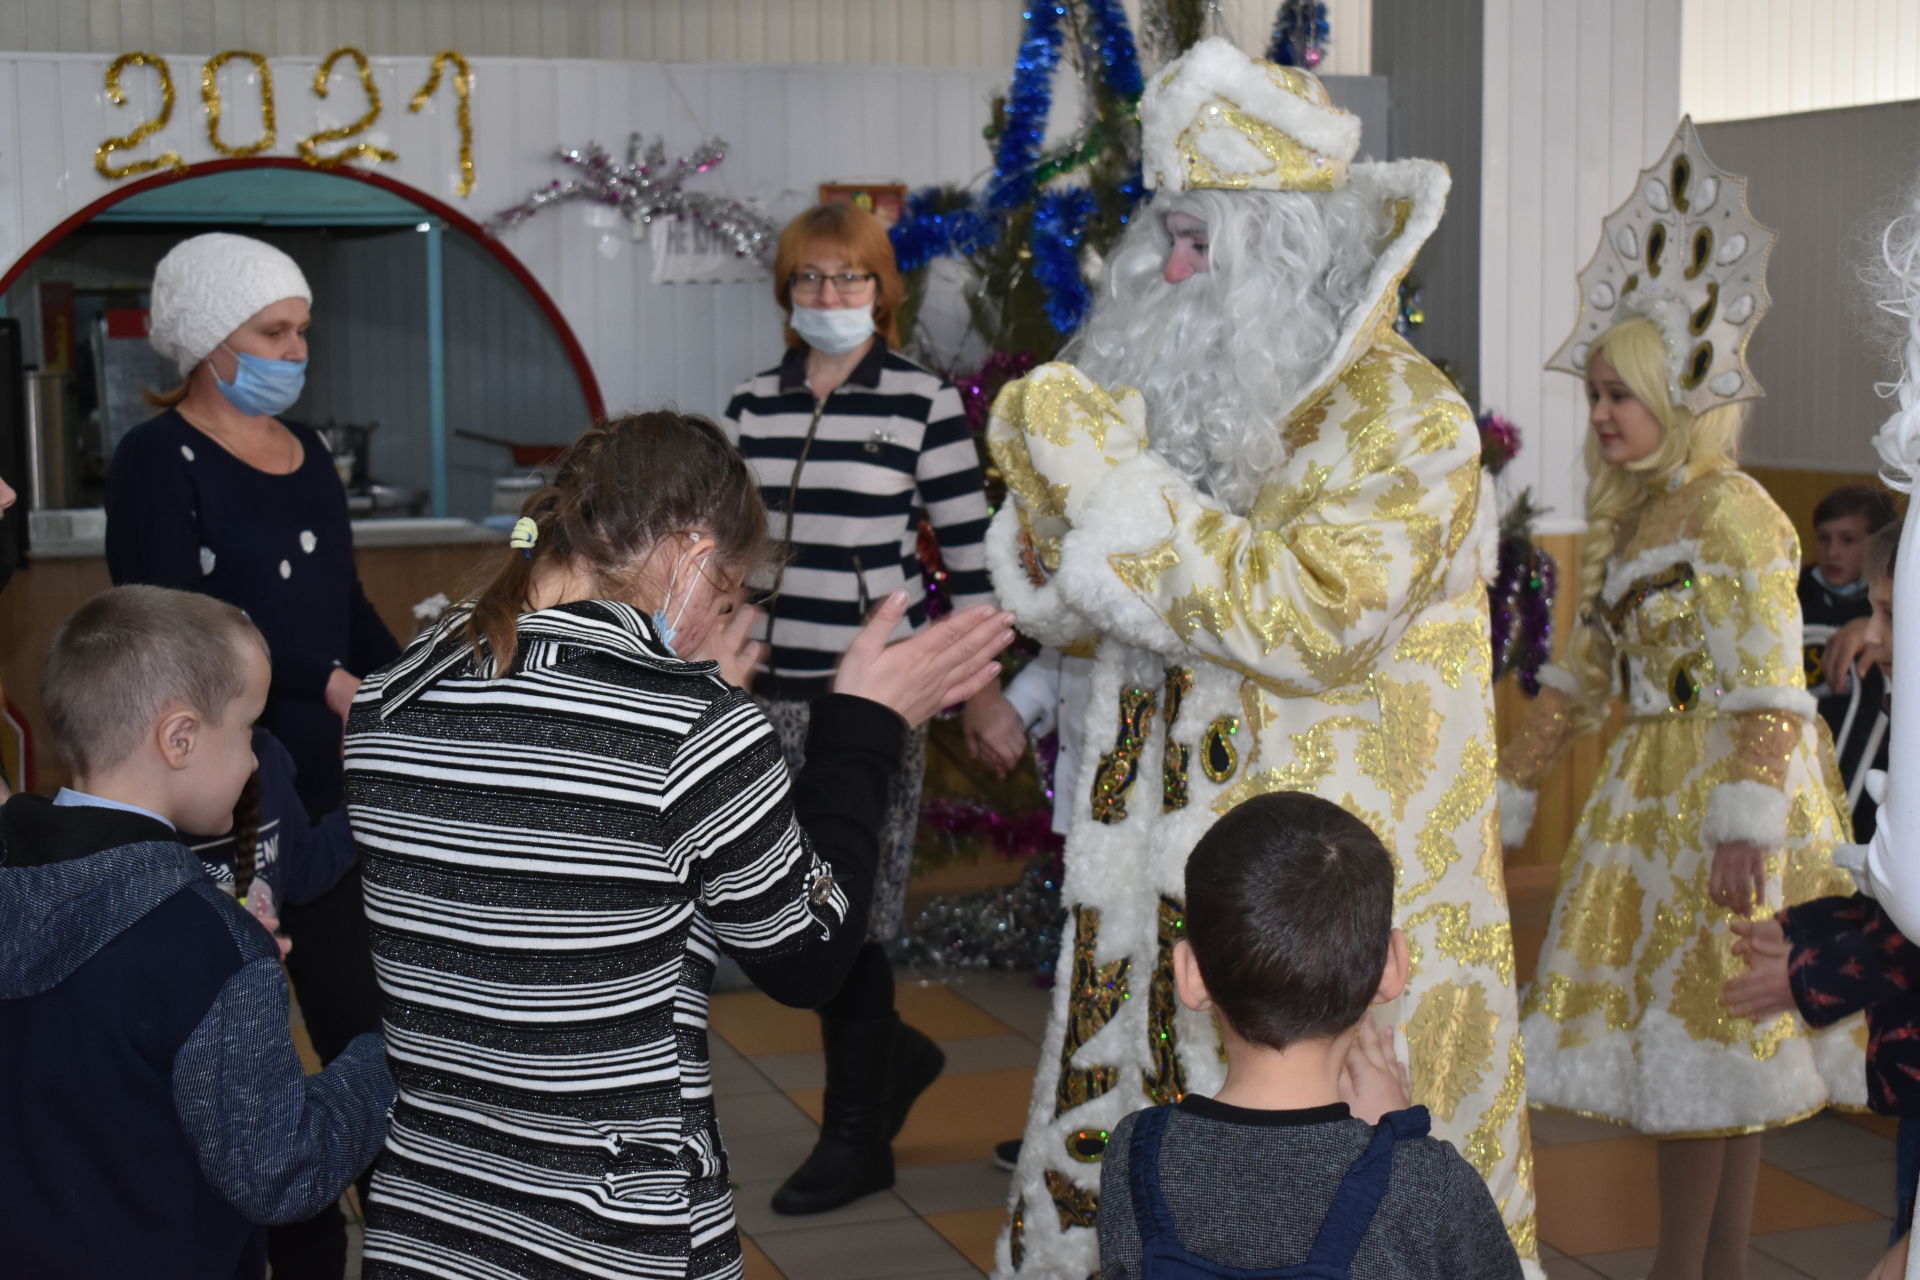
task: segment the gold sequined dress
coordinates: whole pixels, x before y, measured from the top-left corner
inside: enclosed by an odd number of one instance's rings
[[[1712,857],[1722,841],[1749,840],[1767,852],[1768,910],[1853,888],[1829,857],[1849,830],[1832,748],[1801,675],[1797,534],[1768,494],[1744,473],[1725,468],[1675,480],[1652,499],[1610,563],[1599,601],[1574,642],[1592,645],[1612,682],[1587,688],[1565,668],[1549,667],[1525,730],[1502,756],[1503,800],[1536,787],[1570,733],[1571,712],[1624,696],[1625,721],[1610,746],[1564,862],[1547,938],[1523,1007],[1530,1101],[1623,1123],[1662,1136],[1728,1135],[1786,1123],[1829,1104],[1863,1104],[1865,1075],[1854,1020],[1814,1035],[1792,1013],[1758,1024],[1731,1016],[1720,1003],[1721,988],[1745,969],[1732,953],[1731,915],[1707,898]]]
[[[1493,568],[1494,523],[1472,415],[1449,381],[1391,329],[1397,282],[1437,219],[1446,179],[1437,165],[1355,166],[1353,187],[1412,207],[1316,383],[1276,425],[1288,453],[1244,514],[1227,509],[1151,450],[1152,425],[1137,391],[1100,387],[1069,364],[1047,364],[1001,393],[987,435],[1013,495],[988,532],[988,557],[999,598],[1030,635],[1095,657],[1062,894],[1072,914],[1012,1199],[1015,1227],[1000,1243],[996,1276],[1083,1277],[1097,1269],[1094,1228],[1104,1136],[1132,1109],[1218,1088],[1225,1072],[1211,1018],[1177,1005],[1170,954],[1181,934],[1186,854],[1217,817],[1245,798],[1273,790],[1308,790],[1339,803],[1371,825],[1399,860],[1399,921],[1412,943],[1413,975],[1395,1017],[1410,1052],[1415,1097],[1485,1178],[1524,1259],[1535,1255],[1531,1167],[1510,933],[1497,828],[1486,579]],[[1037,585],[1025,566],[1024,533],[1048,574]]]

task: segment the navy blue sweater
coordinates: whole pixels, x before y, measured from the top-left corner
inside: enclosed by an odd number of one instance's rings
[[[313,902],[335,886],[356,861],[357,855],[345,808],[336,809],[312,823],[298,794],[296,765],[283,745],[265,729],[255,728],[251,741],[258,764],[260,802],[255,841],[255,876],[271,885],[276,903],[299,906]],[[233,861],[234,837],[232,831],[216,837],[185,836],[212,879],[231,893],[235,884]]]
[[[163,1280],[258,1280],[266,1271],[263,1224],[306,1220],[336,1198],[381,1148],[393,1089],[378,1036],[362,1036],[320,1075],[305,1075],[288,1031],[288,988],[266,931],[207,878],[197,857],[160,822],[121,810],[57,807],[40,796],[21,795],[0,806],[0,1153],[0,1257],[8,1274],[51,1280],[124,1275]]]
[[[203,592],[243,608],[268,641],[274,679],[263,724],[288,747],[297,765],[300,797],[314,815],[338,808],[342,801],[341,720],[324,706],[324,689],[335,666],[361,677],[398,657],[399,646],[366,597],[355,566],[345,494],[324,444],[311,428],[286,422],[305,450],[302,465],[290,475],[269,475],[239,460],[171,409],[131,430],[117,448],[108,474],[106,555],[114,584],[140,583]]]

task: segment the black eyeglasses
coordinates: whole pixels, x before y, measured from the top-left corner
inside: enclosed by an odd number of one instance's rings
[[[845,296],[863,293],[877,278],[874,273],[849,271],[829,274],[812,271],[799,271],[791,274],[789,278],[790,288],[796,292],[817,293],[826,284],[831,283],[840,295]]]

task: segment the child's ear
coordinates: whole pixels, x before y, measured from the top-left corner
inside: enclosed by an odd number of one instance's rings
[[[1409,977],[1410,961],[1407,939],[1401,929],[1395,927],[1390,934],[1387,961],[1373,1003],[1385,1004],[1397,999],[1406,986]]]
[[[1173,966],[1176,992],[1182,1004],[1197,1012],[1206,1012],[1214,1007],[1206,988],[1195,956],[1188,942],[1182,940],[1176,944],[1173,954]]]
[[[175,707],[163,713],[154,730],[156,744],[169,769],[179,770],[185,768],[190,762],[201,729],[200,716],[189,708]]]

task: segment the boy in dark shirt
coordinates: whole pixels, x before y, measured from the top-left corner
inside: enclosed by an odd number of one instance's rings
[[[1877,669],[1859,676],[1856,689],[1847,672],[1828,670],[1827,649],[1837,630],[1870,616],[1865,561],[1869,541],[1896,517],[1889,492],[1860,484],[1834,488],[1814,509],[1817,559],[1802,570],[1797,589],[1803,617],[1804,660],[1808,686],[1818,699],[1820,713],[1835,736],[1836,754],[1851,795],[1855,840],[1864,841],[1872,836],[1877,805],[1853,780],[1867,768],[1886,769],[1887,741],[1881,711],[1886,695],[1885,679]]]
[[[305,1075],[288,1029],[289,994],[273,939],[248,912],[214,884],[180,832],[222,832],[256,763],[249,734],[266,701],[270,672],[263,637],[238,609],[207,596],[145,586],[113,588],[84,604],[53,636],[41,685],[54,740],[74,777],[54,800],[19,794],[0,807],[0,1153],[0,1251],[8,1274],[47,1280],[128,1275],[150,1280],[261,1280],[267,1273],[263,1224],[304,1220],[331,1203],[381,1148],[394,1091],[378,1035],[361,1036],[320,1075]]]
[[[1494,1280],[1522,1275],[1518,1257],[1484,1181],[1450,1144],[1427,1136],[1426,1109],[1415,1107],[1360,1119],[1342,1098],[1375,1113],[1344,1079],[1367,1069],[1349,1058],[1357,1038],[1381,1061],[1368,1006],[1397,998],[1409,973],[1406,940],[1392,924],[1395,873],[1391,858],[1370,828],[1338,806],[1305,793],[1279,791],[1238,805],[1203,836],[1187,862],[1185,933],[1174,953],[1176,987],[1184,1005],[1216,1013],[1229,1067],[1221,1093],[1130,1114],[1114,1129],[1102,1160],[1098,1239],[1103,1280],[1153,1280],[1199,1264],[1210,1277],[1314,1263],[1369,1280],[1452,1277]]]
[[[1734,921],[1735,953],[1748,964],[1748,971],[1726,984],[1722,1000],[1734,1015],[1759,1020],[1794,1009],[1810,1027],[1825,1027],[1864,1010],[1869,1033],[1866,1060],[1869,1108],[1876,1113],[1898,1117],[1894,1241],[1902,1241],[1912,1220],[1916,1191],[1920,1184],[1920,949],[1902,933],[1875,899],[1859,893],[1811,900],[1781,910],[1771,921]],[[1874,535],[1864,561],[1871,603],[1866,649],[1885,663],[1892,652],[1892,587],[1902,528],[1896,521]]]

